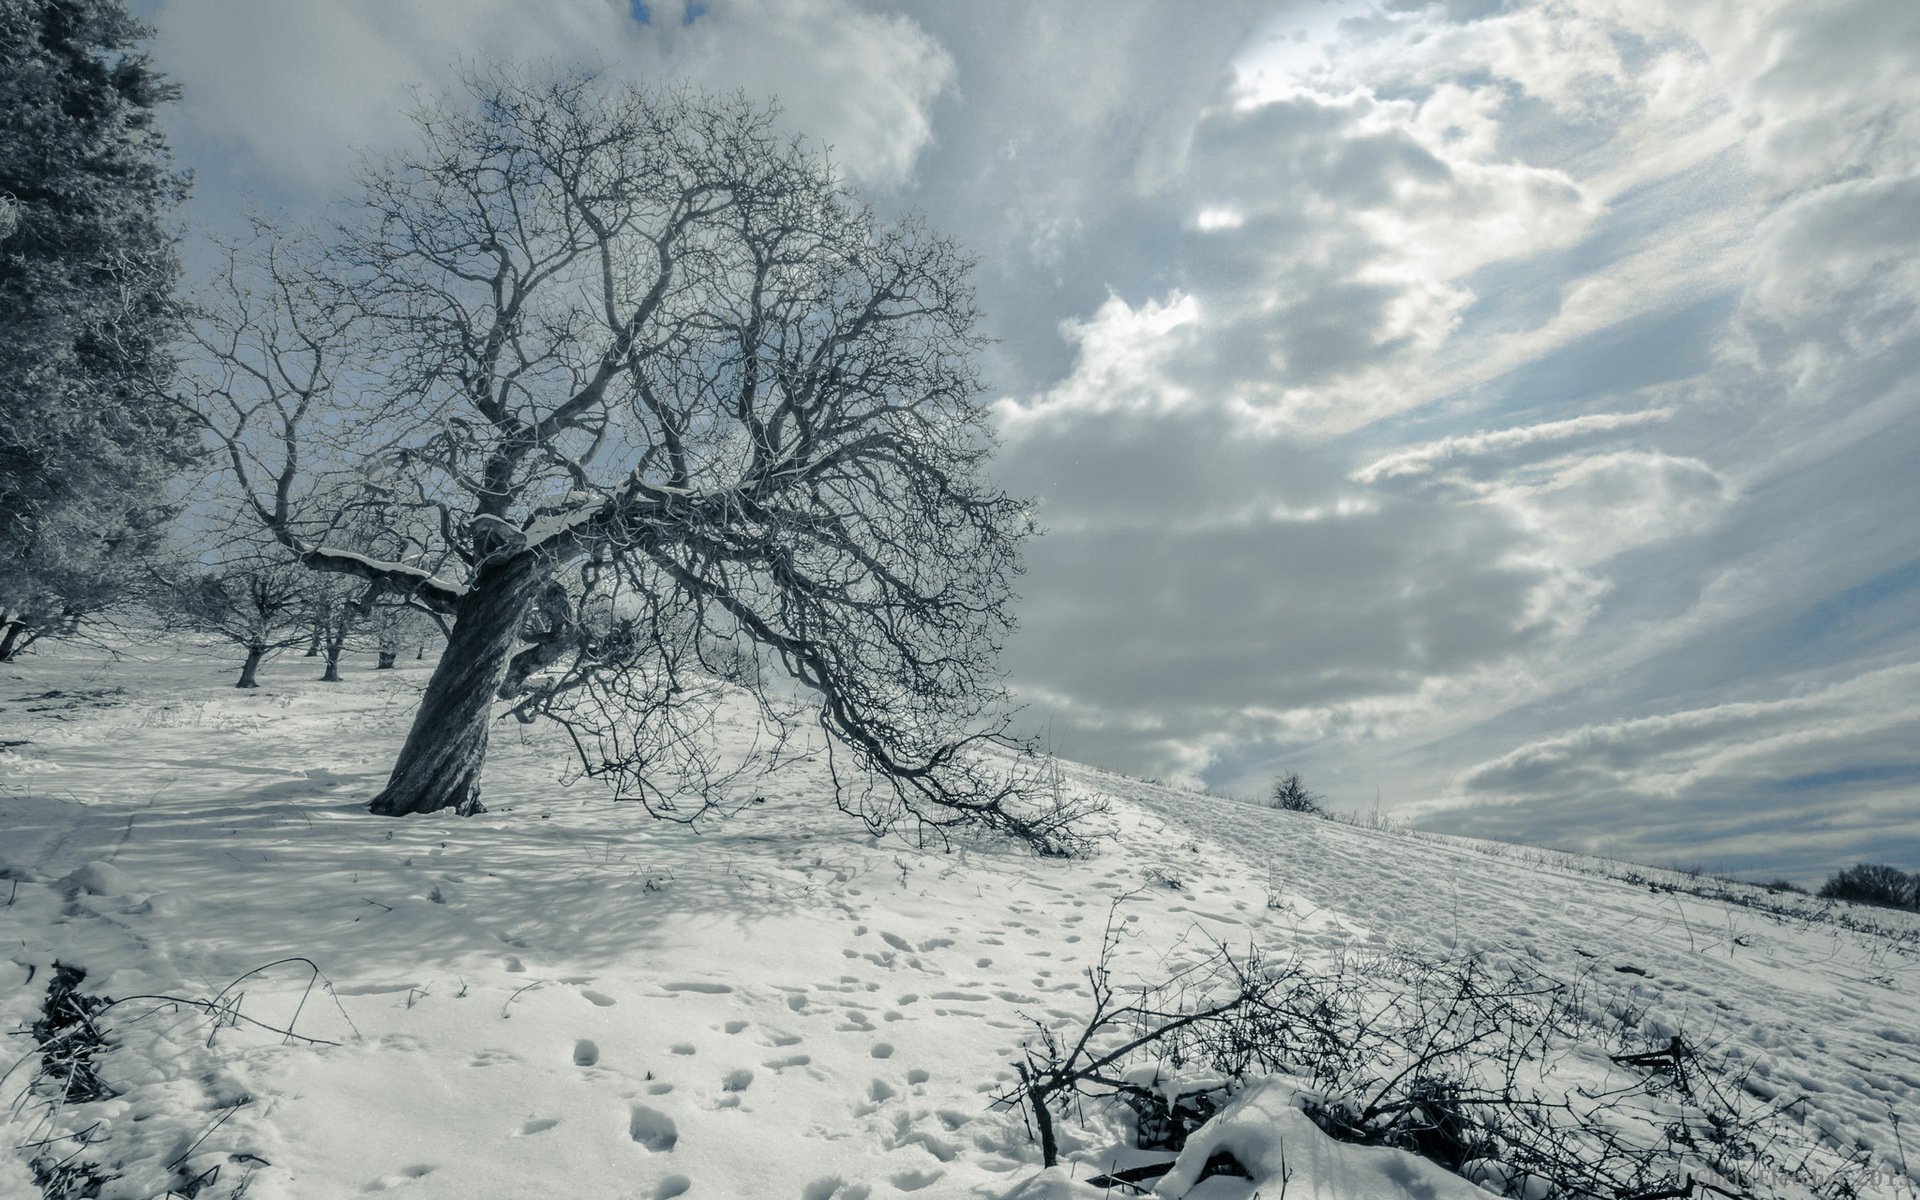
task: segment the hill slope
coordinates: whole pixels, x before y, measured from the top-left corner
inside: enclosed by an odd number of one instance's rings
[[[91,1177],[105,1196],[335,1197],[393,1191],[413,1197],[826,1197],[1102,1195],[1083,1181],[1101,1171],[1172,1157],[1124,1147],[1131,1119],[1109,1102],[1056,1106],[1063,1164],[1043,1172],[1024,1108],[1004,1104],[1044,1025],[1070,1041],[1092,1013],[1091,966],[1122,985],[1264,957],[1266,977],[1353,1002],[1384,1030],[1394,1003],[1431,1004],[1473,963],[1475,995],[1559,1020],[1516,1067],[1523,1087],[1631,1094],[1622,1136],[1668,1138],[1711,1081],[1727,1088],[1751,1146],[1736,1193],[1911,1196],[1920,1161],[1920,1098],[1920,964],[1912,943],[1477,852],[1466,846],[1335,824],[1063,766],[1063,785],[1107,796],[1109,840],[1092,860],[1047,862],[998,843],[926,848],[871,838],[833,809],[822,771],[803,761],[759,782],[761,800],[736,819],[689,830],[555,781],[565,762],[554,740],[502,726],[488,772],[489,814],[391,821],[361,812],[395,753],[424,671],[354,671],[334,686],[298,657],[270,665],[260,692],[234,692],[227,662],[160,645],[122,659],[61,649],[0,670],[0,1021],[10,1032],[0,1195],[80,1194]],[[1398,1150],[1328,1141],[1298,1108],[1337,1106],[1328,1079],[1388,1081],[1364,1065],[1319,1076],[1305,1067],[1239,1096],[1160,1186],[1167,1195],[1485,1195],[1460,1178]],[[1679,1036],[1690,1079],[1645,1082],[1661,1064],[1614,1062]],[[1525,1193],[1515,1150],[1480,1147],[1475,1178]],[[53,1021],[46,1003],[57,960],[70,984],[85,1020]],[[1257,1179],[1193,1178],[1212,1149],[1226,1149]],[[1500,1062],[1499,1046],[1486,1042],[1449,1062]],[[1160,1066],[1193,1083],[1204,1065]],[[745,736],[743,711],[718,736]],[[1517,979],[1549,985],[1520,998]]]

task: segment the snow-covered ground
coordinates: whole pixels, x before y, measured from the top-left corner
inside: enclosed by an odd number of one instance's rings
[[[1116,978],[1160,979],[1209,940],[1312,966],[1373,954],[1511,963],[1583,986],[1598,1011],[1628,1011],[1651,1046],[1670,1030],[1742,1067],[1744,1096],[1792,1112],[1773,1157],[1862,1164],[1843,1180],[1866,1195],[1911,1196],[1920,1167],[1920,962],[1914,942],[1756,910],[1431,839],[1352,827],[1066,767],[1067,784],[1108,796],[1111,838],[1087,861],[1044,860],[1002,844],[923,848],[871,837],[833,809],[823,774],[802,761],[757,784],[762,799],[732,820],[695,829],[654,821],[589,785],[559,786],[566,759],[555,739],[505,723],[497,729],[481,816],[379,819],[361,810],[390,767],[426,668],[376,673],[350,660],[344,684],[319,684],[317,661],[285,656],[266,667],[259,692],[232,690],[236,664],[210,652],[153,643],[112,661],[97,651],[56,647],[0,669],[0,1018],[6,1032],[0,1197],[38,1197],[28,1161],[98,1164],[103,1196],[201,1195],[323,1199],[393,1191],[409,1197],[1042,1197],[1114,1195],[1086,1178],[1155,1157],[1122,1147],[1127,1123],[1099,1104],[1061,1113],[1062,1165],[1043,1172],[1022,1111],[995,1106],[1038,1022],[1071,1031],[1089,1015],[1089,978],[1114,913]],[[1487,1194],[1401,1151],[1331,1142],[1299,1113],[1297,1081],[1275,1078],[1240,1094],[1159,1186],[1198,1198]],[[87,972],[80,991],[120,1001],[95,1016],[107,1042],[91,1060],[110,1098],[60,1103],[31,1036],[57,962]],[[1194,1178],[1215,1148],[1228,1148],[1257,1178]],[[1588,1085],[1618,1084],[1604,1054],[1573,1048]]]

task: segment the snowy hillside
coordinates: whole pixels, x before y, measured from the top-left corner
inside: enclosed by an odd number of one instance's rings
[[[1624,1147],[1661,1146],[1677,1170],[1667,1195],[1913,1196],[1920,1169],[1920,946],[1912,920],[1887,936],[1739,906],[1426,838],[1367,830],[1065,767],[1064,785],[1106,795],[1111,837],[1091,860],[1049,861],[996,842],[927,848],[872,838],[832,807],[822,773],[801,762],[764,781],[739,818],[694,829],[651,820],[588,785],[561,788],[562,747],[507,722],[496,730],[483,816],[381,819],[361,811],[391,763],[425,670],[351,670],[334,686],[299,656],[270,663],[257,693],[231,689],[232,664],[208,652],[145,645],[116,663],[93,651],[52,649],[0,670],[0,1025],[6,1032],[0,1196],[427,1197],[1063,1197],[1131,1194],[1088,1178],[1176,1158],[1131,1146],[1135,1116],[1115,1100],[1057,1098],[1060,1165],[1044,1171],[1032,1111],[1019,1103],[1016,1063],[1041,1069],[1046,1026],[1069,1048],[1093,1013],[1095,983],[1154,985],[1193,968],[1168,1004],[1203,1004],[1238,967],[1287,1005],[1315,997],[1330,1031],[1370,1037],[1430,1030],[1431,1069],[1396,1082],[1387,1059],[1336,1048],[1232,1092],[1151,1190],[1195,1197],[1546,1194],[1524,1135],[1473,1144],[1465,1178],[1400,1149],[1330,1139],[1344,1106],[1385,1096],[1371,1127],[1417,1108],[1419,1078],[1507,1088],[1574,1113]],[[1104,1071],[1146,1088],[1199,1089],[1218,1066],[1145,1050]],[[1499,1012],[1509,1025],[1456,1053],[1436,1045],[1469,1012]],[[85,1016],[55,1029],[47,999],[59,979]],[[1445,1096],[1430,1085],[1425,1132],[1447,1125]]]

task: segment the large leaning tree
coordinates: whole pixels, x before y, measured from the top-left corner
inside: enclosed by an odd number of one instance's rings
[[[352,214],[303,244],[269,229],[241,248],[201,312],[199,416],[222,449],[253,515],[309,567],[351,575],[451,621],[450,636],[389,782],[370,807],[384,815],[474,809],[495,702],[525,719],[554,718],[570,732],[584,768],[661,815],[684,815],[709,783],[707,722],[722,686],[748,686],[777,736],[803,711],[823,727],[842,806],[880,827],[985,823],[1055,853],[1076,848],[1070,813],[1034,793],[993,744],[1008,745],[996,660],[1029,510],[982,480],[992,435],[978,402],[976,315],[964,256],[916,221],[884,222],[849,193],[822,156],[775,133],[772,113],[745,100],[495,70],[471,73],[460,97],[421,108],[418,148],[369,165]],[[383,536],[348,547],[335,537],[377,509]]]
[[[156,122],[156,110],[176,94],[137,49],[146,32],[119,0],[0,0],[0,661],[42,636],[73,632],[81,620],[126,598],[144,578],[143,561],[173,515],[165,494],[196,448],[196,436],[166,396],[175,368],[177,258],[170,218],[185,189]]]

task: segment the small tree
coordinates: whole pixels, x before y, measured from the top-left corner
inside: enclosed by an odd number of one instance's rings
[[[1322,813],[1321,801],[1323,797],[1309,790],[1298,772],[1289,772],[1275,779],[1270,792],[1272,807],[1287,811],[1315,814]]]
[[[1920,885],[1920,880],[1893,866],[1881,864],[1861,863],[1839,871],[1822,886],[1817,894],[1821,897],[1896,908],[1920,907],[1920,897],[1916,897],[1916,887]]]
[[[308,567],[355,576],[451,619],[451,635],[375,812],[475,811],[494,701],[566,725],[584,768],[660,814],[688,815],[675,801],[712,795],[699,758],[722,646],[774,664],[814,694],[838,779],[850,759],[862,782],[839,789],[841,805],[881,830],[904,818],[929,826],[982,822],[1058,852],[1075,846],[1065,811],[1026,805],[1020,782],[979,752],[1008,742],[1003,690],[994,669],[1029,508],[983,482],[991,442],[972,361],[981,344],[963,255],[915,221],[888,225],[848,193],[826,160],[774,134],[772,113],[746,101],[493,72],[468,78],[466,106],[429,105],[418,114],[423,147],[371,168],[357,210],[309,250],[274,236],[235,258],[196,331],[202,354],[197,415],[223,452],[252,513]],[[381,554],[340,541],[356,512],[400,514]],[[793,716],[779,696],[757,687],[761,714],[783,734]]]
[[[376,670],[389,670],[394,668],[403,649],[409,645],[417,647],[417,657],[423,658],[425,645],[443,634],[430,615],[408,604],[404,597],[392,596],[372,607],[367,623],[368,631],[374,642],[376,651]]]
[[[345,576],[322,575],[309,579],[308,602],[312,623],[311,639],[317,634],[320,653],[324,655],[322,682],[340,682],[339,661],[349,642],[365,620],[372,605],[367,596],[368,586]]]
[[[306,638],[310,603],[309,591],[314,581],[310,572],[283,558],[264,555],[238,558],[218,567],[187,573],[166,582],[157,605],[172,625],[219,637],[243,648],[247,654],[235,687],[245,689],[258,688],[257,669],[266,658],[279,650],[299,644]]]

